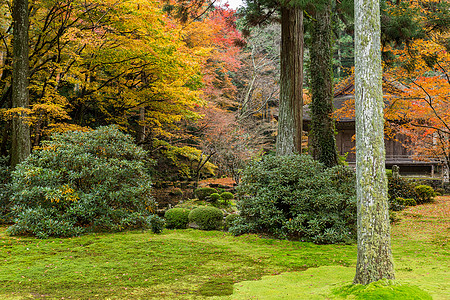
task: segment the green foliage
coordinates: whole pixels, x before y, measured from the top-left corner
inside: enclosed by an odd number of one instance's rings
[[[398,197],[392,200],[389,200],[389,209],[393,211],[400,211],[404,209],[404,198],[400,197]]]
[[[406,179],[401,177],[397,178],[393,178],[392,176],[388,176],[388,192],[390,205],[395,199],[399,197],[404,198],[414,198],[417,196],[416,195],[413,184]]]
[[[445,194],[445,189],[443,188],[435,188],[435,192],[437,194],[438,192],[441,196]]]
[[[220,194],[221,199],[225,200],[229,200],[234,199],[234,195],[232,193],[228,192],[224,192]]]
[[[239,215],[237,214],[230,214],[226,216],[224,220],[224,229],[227,230],[233,226],[234,226],[234,222],[239,218]]]
[[[55,134],[30,156],[27,160],[20,164],[12,174],[12,210],[16,224],[8,229],[11,234],[18,235],[30,234],[43,238],[49,236],[75,236],[87,231],[119,231],[129,228],[142,228],[146,226],[145,218],[156,206],[151,194],[151,181],[145,166],[146,152],[134,144],[131,136],[123,134],[114,125],[87,132],[70,132]]]
[[[158,234],[162,232],[165,226],[165,220],[160,217],[157,215],[152,215],[147,218],[147,223],[149,224],[150,228],[153,233]]]
[[[195,196],[200,200],[207,200],[210,195],[214,193],[217,193],[217,190],[213,188],[207,187],[203,187],[205,188],[197,188],[194,192]]]
[[[9,157],[0,157],[0,224],[10,223],[12,221],[10,216],[11,210],[11,200],[10,202],[11,194],[11,169],[8,164]]]
[[[172,229],[184,229],[186,228],[188,223],[189,223],[189,216],[190,210],[182,208],[172,208],[166,211],[164,216],[166,220],[166,227]]]
[[[404,199],[403,204],[405,206],[416,206],[417,204],[416,200],[411,198],[406,198],[408,199]]]
[[[415,187],[415,191],[417,196],[417,204],[420,204],[429,203],[433,201],[433,197],[435,196],[434,190],[431,186],[425,185],[419,185]]]
[[[349,242],[354,240],[356,236],[356,206],[355,175],[352,169],[342,166],[327,168],[307,155],[294,155],[292,156],[266,156],[262,160],[253,162],[242,172],[242,182],[238,189],[239,199],[237,203],[240,210],[240,217],[230,231],[237,235],[247,232],[264,233],[275,237],[307,240],[317,243],[326,243]]]
[[[219,208],[212,207],[206,206],[208,207],[199,207],[192,210],[189,214],[189,222],[193,222],[199,226],[199,229],[206,230],[220,230],[223,225],[223,213]]]
[[[403,284],[390,280],[382,280],[366,285],[347,285],[343,287],[335,289],[332,294],[345,298],[375,300],[375,299],[386,300],[409,299],[413,300],[426,299],[433,299],[430,295],[416,286],[408,284]]]
[[[221,195],[217,193],[213,193],[209,195],[209,200],[212,202],[218,202],[219,199],[221,199]]]

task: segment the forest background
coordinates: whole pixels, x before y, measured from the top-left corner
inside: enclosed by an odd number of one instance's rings
[[[7,157],[11,148],[11,120],[26,111],[31,127],[32,147],[37,147],[54,132],[73,130],[88,130],[104,125],[115,124],[134,137],[136,142],[150,152],[155,182],[168,181],[174,182],[193,181],[210,176],[232,176],[237,180],[240,171],[249,159],[274,150],[278,115],[280,27],[276,20],[265,26],[245,27],[239,13],[224,4],[204,2],[142,1],[53,1],[43,0],[30,2],[29,50],[30,66],[30,108],[12,108],[11,98],[12,58],[12,25],[11,2],[2,0],[0,7],[0,156]],[[420,158],[437,158],[449,165],[450,150],[449,103],[450,71],[448,10],[441,1],[383,1],[383,46],[385,78],[400,89],[386,96],[386,131],[393,136],[399,133],[407,135],[411,143],[407,145]],[[353,24],[340,12],[345,8],[336,4],[333,16],[333,72],[336,85],[353,74]],[[309,69],[308,65],[310,38],[307,27],[312,19],[305,9],[305,76],[304,105],[309,103]],[[347,116],[353,113],[351,100],[336,116]]]

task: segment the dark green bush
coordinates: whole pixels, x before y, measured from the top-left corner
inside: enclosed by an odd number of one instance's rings
[[[415,198],[416,194],[414,189],[414,185],[406,179],[401,177],[398,178],[388,177],[388,192],[390,204],[397,198],[399,197],[404,198]]]
[[[241,183],[238,187],[238,199],[237,204],[240,211],[240,216],[229,230],[234,234],[241,234],[246,232],[263,233],[276,237],[306,240],[318,243],[326,243],[349,242],[356,239],[356,207],[355,174],[349,167],[339,166],[327,169],[321,164],[307,155],[294,155],[292,156],[266,156],[260,161],[255,161],[249,164],[241,174]]]
[[[209,195],[209,198],[210,202],[216,202],[221,198],[220,194],[216,193],[211,193],[213,194]]]
[[[405,208],[404,203],[404,198],[400,197],[398,197],[394,199],[388,199],[389,205],[389,209],[393,211],[400,211],[404,209]]]
[[[145,164],[146,152],[134,144],[132,137],[121,133],[114,125],[87,132],[69,132],[53,135],[49,141],[45,141],[40,148],[34,151],[25,161],[18,165],[12,175],[12,211],[16,224],[8,229],[11,234],[35,235],[40,237],[53,236],[75,236],[87,231],[118,231],[130,228],[142,228],[147,226],[146,217],[155,209],[155,202],[151,195],[151,182]]]
[[[406,198],[408,199],[404,199],[403,204],[405,206],[416,206],[417,204],[416,200],[411,198]]]
[[[437,188],[436,187],[435,192],[440,194],[441,196],[445,194],[445,189],[443,188]]]
[[[9,157],[0,157],[0,224],[12,223],[11,214],[11,199],[10,201],[11,195],[11,169],[9,165],[8,166]]]
[[[235,214],[230,214],[226,216],[224,220],[224,229],[227,230],[233,226],[236,219],[237,220],[239,217],[239,215]]]
[[[158,234],[162,232],[165,226],[165,220],[160,217],[156,215],[152,215],[147,218],[147,223],[148,223],[150,228],[153,233]]]
[[[223,212],[219,209],[215,207],[203,206],[204,207],[199,207],[192,210],[189,215],[189,221],[194,223],[198,225],[199,229],[206,230],[220,230],[223,225]]]
[[[188,209],[180,208],[173,208],[166,211],[164,216],[166,220],[166,227],[172,229],[184,229],[186,228],[188,223],[189,223],[189,215],[190,211]]]
[[[415,191],[417,196],[417,204],[420,204],[429,203],[433,201],[433,197],[435,196],[434,190],[431,186],[425,185],[419,185],[415,187]]]
[[[194,193],[196,197],[200,200],[207,200],[210,195],[214,193],[217,193],[217,190],[213,188],[205,187],[203,188],[197,188]]]
[[[232,193],[228,192],[224,192],[219,196],[224,200],[229,200],[234,199],[234,195]]]

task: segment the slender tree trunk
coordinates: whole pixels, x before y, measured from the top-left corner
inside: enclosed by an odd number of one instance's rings
[[[310,140],[309,144],[312,155],[315,159],[330,167],[337,165],[338,159],[335,136],[335,125],[332,116],[333,108],[333,85],[332,62],[332,39],[331,16],[331,3],[322,9],[315,11],[311,29],[311,42],[310,53],[311,57],[310,72],[312,96],[311,111],[311,116],[312,120],[311,125]]]
[[[356,94],[356,154],[358,233],[358,250],[356,272],[354,284],[367,284],[385,278],[394,280],[394,270],[390,239],[390,228],[387,197],[387,181],[385,173],[384,125],[383,110],[382,77],[380,42],[380,19],[379,0],[355,0],[355,72]]]
[[[12,92],[12,108],[28,108],[29,104],[28,79],[29,72],[28,49],[28,0],[14,0],[12,13],[13,21],[13,69]],[[30,153],[31,145],[30,130],[29,125],[26,119],[27,115],[23,112],[12,120],[12,134],[11,157],[11,164],[13,167],[25,159]]]
[[[296,153],[301,153],[302,131],[302,118],[303,102],[302,98],[303,76],[303,14],[302,9],[293,7],[283,7],[281,10],[281,49],[280,53],[281,59],[280,92],[279,108],[278,129],[276,148],[277,155],[288,155]]]

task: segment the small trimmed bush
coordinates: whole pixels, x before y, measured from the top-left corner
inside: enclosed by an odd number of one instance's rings
[[[405,206],[416,206],[417,204],[416,200],[411,198],[406,198],[408,199],[404,199],[403,204]]]
[[[211,194],[216,193],[217,193],[217,190],[213,188],[207,187],[203,187],[205,188],[197,188],[194,193],[196,197],[200,200],[207,200],[207,199]]]
[[[164,216],[166,220],[166,227],[172,229],[184,229],[186,228],[188,223],[189,223],[189,215],[190,211],[188,209],[180,208],[173,208],[166,211]]]
[[[419,185],[415,187],[415,191],[417,196],[417,204],[420,204],[429,203],[433,201],[433,197],[435,196],[434,190],[431,186],[425,185]]]
[[[404,203],[404,198],[400,197],[396,197],[395,199],[388,199],[389,205],[389,210],[396,211],[400,211],[404,209],[405,208]]]
[[[221,197],[221,195],[217,193],[213,193],[209,196],[209,200],[212,202],[218,202],[218,201]]]
[[[394,177],[390,176],[388,178],[388,192],[390,204],[397,198],[400,197],[405,199],[406,198],[414,198],[416,197],[416,193],[414,189],[414,187],[412,183],[406,179],[401,177],[397,178],[392,178]]]
[[[11,187],[11,210],[16,224],[7,229],[9,233],[15,235],[31,235],[43,238],[48,237],[69,237],[92,231],[121,231],[126,229],[145,228],[147,224],[146,219],[154,210],[156,205],[151,193],[151,179],[145,162],[147,154],[143,149],[135,145],[131,136],[121,133],[115,125],[87,132],[69,132],[54,134],[51,139],[42,143],[41,147],[36,150],[12,172]]]
[[[234,195],[232,193],[228,192],[224,192],[219,196],[224,200],[229,200],[234,199]]]
[[[163,219],[157,215],[152,215],[148,217],[147,221],[149,225],[152,232],[156,234],[158,234],[162,232],[165,226],[165,222],[164,219]]]
[[[219,209],[215,207],[203,206],[204,207],[199,207],[192,210],[189,215],[189,221],[194,223],[198,225],[199,229],[206,230],[220,230],[223,225],[223,212]]]

